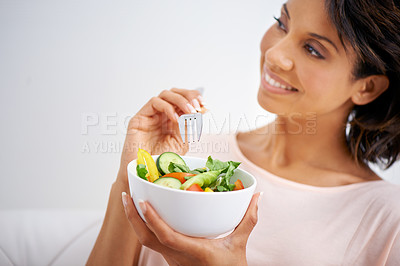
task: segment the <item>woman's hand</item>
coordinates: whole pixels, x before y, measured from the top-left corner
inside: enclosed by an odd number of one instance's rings
[[[196,90],[190,90],[174,88],[170,90],[165,90],[156,97],[151,98],[138,112],[129,122],[128,128],[121,159],[120,171],[126,172],[127,163],[137,158],[138,147],[144,149],[151,154],[160,154],[166,151],[171,151],[182,155],[187,152],[188,146],[183,143],[179,130],[178,121],[178,117],[185,113],[193,113],[200,110],[202,105],[200,93]]]
[[[212,240],[208,239],[188,237],[175,231],[166,224],[158,215],[154,210],[149,203],[143,202],[139,204],[147,223],[144,222],[139,215],[134,205],[131,197],[127,193],[122,193],[122,199],[126,215],[132,226],[141,244],[154,250],[162,254],[163,256],[170,265],[247,265],[246,258],[246,246],[248,238],[250,234],[257,222],[258,201],[260,193],[255,194],[252,199],[245,215],[241,222],[231,234],[226,237]]]
[[[102,227],[94,247],[88,260],[87,265],[136,265],[139,260],[141,246],[136,235],[140,230],[136,232],[131,228],[131,222],[127,219],[119,197],[121,193],[129,191],[127,172],[127,166],[129,162],[137,158],[137,154],[138,148],[142,148],[153,154],[160,154],[165,151],[173,151],[180,154],[185,154],[188,148],[182,141],[177,120],[179,115],[185,113],[189,113],[199,111],[201,107],[201,99],[200,94],[197,90],[174,89],[164,91],[158,96],[150,99],[129,122],[127,133],[122,154],[120,168],[117,179],[112,186],[106,214]],[[137,221],[141,221],[141,225],[149,230],[139,216],[135,216]],[[129,207],[137,214],[131,201]]]

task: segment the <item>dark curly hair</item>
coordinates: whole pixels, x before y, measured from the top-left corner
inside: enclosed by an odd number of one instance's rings
[[[365,105],[355,105],[348,118],[348,130],[346,134],[347,143],[350,150],[357,162],[374,163],[384,168],[388,168],[398,159],[400,151],[400,0],[326,0],[325,4],[330,18],[336,28],[342,44],[346,43],[353,48],[357,56],[357,60],[353,73],[355,80],[373,75],[386,75],[390,81],[388,89],[373,101]]]

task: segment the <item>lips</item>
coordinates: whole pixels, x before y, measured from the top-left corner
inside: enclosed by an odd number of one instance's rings
[[[286,82],[276,75],[268,70],[268,68],[264,65],[262,77],[262,82],[266,88],[268,90],[272,92],[284,94],[289,93],[294,93],[299,91],[295,88],[288,83]]]

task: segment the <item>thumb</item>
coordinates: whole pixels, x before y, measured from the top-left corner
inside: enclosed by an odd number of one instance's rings
[[[257,223],[258,219],[258,203],[260,199],[263,192],[259,192],[259,193],[253,195],[253,196],[250,203],[245,215],[239,225],[238,225],[233,233],[234,236],[243,239],[245,237],[246,241],[250,234]]]

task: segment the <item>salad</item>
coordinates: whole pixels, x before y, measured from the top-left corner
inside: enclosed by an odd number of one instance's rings
[[[209,156],[205,166],[202,168],[190,169],[179,155],[173,152],[165,152],[160,155],[155,162],[149,153],[143,149],[139,149],[138,151],[137,166],[136,168],[138,177],[155,184],[175,189],[203,192],[221,192],[244,189],[243,184],[239,178],[234,184],[230,184],[230,179],[236,169],[240,164],[240,162],[229,161],[225,162],[215,159]]]

